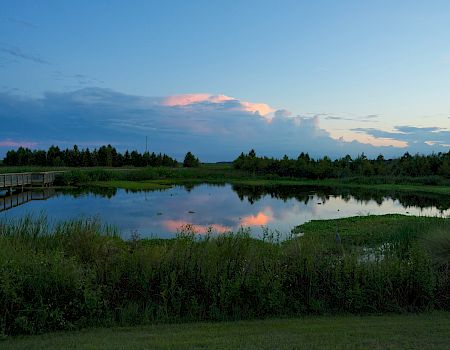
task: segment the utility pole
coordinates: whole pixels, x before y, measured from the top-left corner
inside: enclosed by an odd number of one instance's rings
[[[145,150],[146,154],[148,150],[148,137],[146,136]]]

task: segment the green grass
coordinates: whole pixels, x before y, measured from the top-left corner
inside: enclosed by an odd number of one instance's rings
[[[389,214],[387,215],[378,215],[358,216],[338,219],[320,220],[314,220],[298,226],[293,229],[294,233],[303,233],[308,236],[323,237],[331,237],[329,236],[338,232],[344,243],[349,242],[353,244],[378,244],[395,239],[408,239],[422,237],[426,233],[440,231],[447,232],[447,237],[450,237],[450,220],[437,217],[414,217],[396,214]]]
[[[371,190],[383,192],[396,191],[410,193],[430,193],[444,195],[450,194],[450,186],[444,185],[427,185],[419,182],[415,183],[407,183],[418,180],[411,178],[386,179],[374,178],[325,179],[321,180],[297,179],[284,178],[269,176],[260,176],[233,169],[228,165],[205,165],[199,168],[149,168],[129,170],[123,170],[112,174],[112,179],[133,182],[128,185],[136,189],[144,189],[152,183],[156,186],[164,184],[169,185],[180,185],[206,183],[219,184],[228,183],[238,185],[263,186],[297,186],[328,187]],[[378,183],[380,182],[387,181],[392,183]]]
[[[448,349],[450,342],[450,312],[435,312],[434,313],[398,315],[370,316],[336,316],[308,317],[293,319],[276,319],[233,322],[157,325],[129,328],[113,328],[93,329],[74,332],[55,333],[44,335],[9,339],[0,343],[0,347],[5,350],[34,349],[50,350],[69,349],[228,349],[378,349]]]
[[[188,185],[205,183],[216,184],[222,184],[229,183],[235,185],[262,186],[297,186],[320,187],[326,187],[374,190],[374,191],[387,192],[396,191],[406,193],[431,194],[446,195],[450,194],[450,186],[413,185],[399,184],[355,184],[344,182],[337,180],[289,180],[283,179],[269,180],[265,179],[231,178],[198,178],[163,178],[159,179],[138,181],[122,180],[113,180],[101,182],[96,181],[87,183],[90,185],[98,185],[104,187],[112,187],[138,190],[159,189],[168,188],[174,185]]]
[[[114,228],[103,226],[96,220],[83,220],[64,222],[52,226],[43,218],[35,220],[28,218],[15,222],[0,222],[0,335],[36,334],[58,330],[71,330],[83,327],[118,326],[195,321],[223,321],[316,314],[356,314],[429,311],[434,309],[450,311],[450,277],[448,273],[448,250],[438,251],[435,257],[430,242],[437,231],[439,242],[450,235],[450,220],[446,219],[389,215],[319,222],[301,226],[305,233],[280,242],[276,232],[265,231],[261,240],[253,239],[246,230],[228,234],[197,236],[187,227],[174,240],[141,239],[135,234],[131,240],[122,240]],[[336,227],[338,227],[343,242],[335,242]]]
[[[230,164],[205,164],[198,168],[161,168],[70,168],[40,167],[0,167],[0,172],[23,172],[36,171],[65,170],[66,174],[62,176],[61,183],[67,185],[81,185],[94,184],[100,182],[101,186],[113,187],[116,180],[120,187],[135,190],[141,190],[157,188],[163,185],[207,183],[229,183],[239,185],[266,186],[276,185],[291,186],[315,186],[371,190],[382,191],[394,191],[414,193],[431,193],[445,195],[450,195],[449,181],[443,178],[436,177],[432,179],[433,184],[429,184],[430,178],[396,177],[354,177],[348,178],[315,180],[286,178],[270,175],[257,175],[245,171],[233,169]],[[106,185],[106,181],[111,182]]]
[[[130,181],[113,180],[109,181],[98,181],[90,183],[90,185],[98,187],[111,188],[120,188],[133,191],[144,190],[160,190],[167,189],[173,187],[169,184],[164,184],[153,181]]]
[[[360,189],[368,189],[382,191],[395,191],[421,193],[450,194],[450,186],[420,185],[422,184],[388,184],[352,183],[345,180],[332,179],[314,180],[290,180],[280,178],[275,180],[265,179],[234,179],[228,182],[235,184],[259,186],[277,185],[292,186],[310,186],[338,187]],[[366,180],[370,182],[370,177]]]

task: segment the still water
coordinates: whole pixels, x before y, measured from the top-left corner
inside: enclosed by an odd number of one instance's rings
[[[162,191],[146,191],[132,192],[120,189],[84,189],[72,191],[64,190],[51,190],[47,193],[27,194],[16,194],[16,198],[0,197],[0,219],[19,218],[28,214],[37,216],[44,214],[52,221],[80,218],[99,217],[103,222],[117,226],[124,238],[129,238],[134,231],[142,237],[154,236],[164,238],[173,237],[184,225],[191,225],[196,232],[205,233],[209,228],[218,233],[235,231],[241,227],[249,227],[254,236],[260,235],[263,227],[273,230],[277,230],[283,235],[288,235],[293,227],[311,220],[338,218],[359,215],[396,213],[411,215],[450,217],[450,199],[446,196],[405,194],[397,193],[381,194],[369,191],[357,192],[323,188],[315,190],[311,187],[275,186],[270,187],[252,186],[210,185],[205,184],[192,187],[178,186]]]

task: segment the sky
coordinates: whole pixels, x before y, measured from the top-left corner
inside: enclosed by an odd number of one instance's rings
[[[407,151],[413,153],[448,152],[450,145],[450,1],[252,1],[138,1],[0,0],[0,157],[9,149],[19,147],[46,148],[53,143],[65,148],[76,144],[90,148],[109,143],[121,150],[144,149],[147,135],[150,150],[167,153],[180,159],[190,149],[204,161],[231,161],[241,152],[254,148],[258,154],[277,157],[308,152],[315,157],[365,154],[375,156],[381,153],[391,158]]]

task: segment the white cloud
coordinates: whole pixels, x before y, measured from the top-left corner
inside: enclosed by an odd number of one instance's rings
[[[179,158],[189,149],[205,161],[233,160],[240,152],[254,148],[258,154],[278,157],[283,155],[296,156],[301,152],[308,152],[315,157],[326,155],[333,157],[349,154],[354,155],[364,152],[371,157],[382,153],[388,156],[399,155],[407,150],[394,147],[377,147],[355,141],[346,142],[332,138],[328,132],[319,126],[320,116],[309,118],[292,115],[289,111],[281,109],[277,110],[267,104],[244,101],[224,95],[200,94],[182,95],[162,98],[127,95],[109,89],[88,88],[66,93],[48,93],[41,99],[35,99],[19,97],[8,94],[0,94],[0,118],[5,126],[0,131],[0,140],[26,140],[20,142],[38,143],[40,147],[46,147],[53,143],[61,144],[61,140],[65,141],[64,147],[76,143],[97,146],[99,140],[115,140],[114,144],[121,150],[128,149],[143,149],[146,135],[148,136],[150,149],[159,152],[165,152]],[[438,144],[429,145],[423,142],[413,147],[421,152],[444,149]],[[363,131],[381,137],[397,137],[398,135],[375,134],[371,129]],[[408,131],[414,134],[414,129]],[[6,151],[4,146],[0,151]]]

